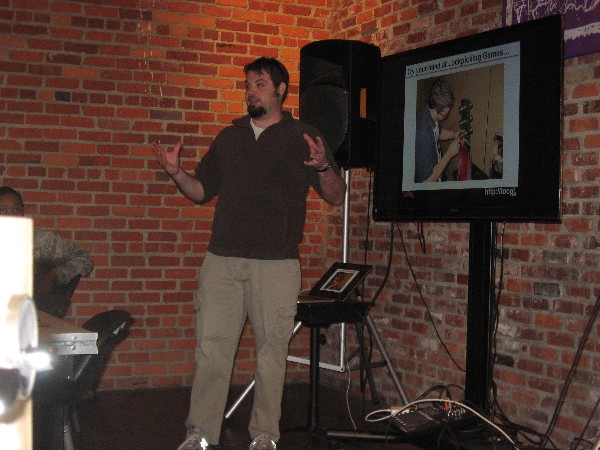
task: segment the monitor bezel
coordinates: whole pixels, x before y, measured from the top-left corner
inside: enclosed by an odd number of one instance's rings
[[[438,221],[467,222],[475,220],[487,220],[505,222],[561,222],[561,167],[563,80],[563,25],[561,16],[550,17],[460,38],[381,58],[379,133],[374,169],[374,193],[373,218],[377,221]],[[462,188],[407,191],[402,189],[404,144],[405,90],[406,68],[412,65],[496,47],[518,42],[520,48],[518,129],[518,186],[514,190],[506,189],[497,194],[483,188]]]

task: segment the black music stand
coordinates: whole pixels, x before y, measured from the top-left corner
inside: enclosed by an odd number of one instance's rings
[[[335,323],[350,323],[363,322],[368,314],[369,303],[357,301],[354,294],[358,286],[372,269],[373,265],[365,265],[336,262],[331,266],[310,291],[308,295],[299,297],[296,320],[306,326],[310,327],[310,393],[309,422],[308,427],[310,431],[317,431],[319,427],[319,406],[318,402],[319,386],[320,352],[320,328],[329,326]]]
[[[333,302],[319,302],[318,299],[312,301],[308,300],[299,302],[296,319],[306,326],[310,327],[310,392],[309,415],[308,427],[310,431],[318,431],[319,427],[319,386],[320,342],[320,329],[335,323],[352,323],[363,322],[367,314],[369,305],[367,302],[355,301]]]

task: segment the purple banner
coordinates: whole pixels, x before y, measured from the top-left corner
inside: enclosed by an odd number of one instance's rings
[[[564,57],[567,59],[586,54],[600,51],[600,0],[504,0],[503,22],[505,26],[521,23],[551,15],[562,14],[564,21]]]

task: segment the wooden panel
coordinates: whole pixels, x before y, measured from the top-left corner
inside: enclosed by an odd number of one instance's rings
[[[32,271],[33,225],[31,219],[12,217],[0,217],[0,328],[7,330],[8,326],[9,302],[13,296],[32,295]],[[3,448],[26,450],[32,450],[32,421],[31,417],[32,403],[31,398],[19,401],[10,411],[10,416],[0,420],[0,440]],[[0,359],[4,358],[10,352],[14,350],[7,339],[0,339]]]

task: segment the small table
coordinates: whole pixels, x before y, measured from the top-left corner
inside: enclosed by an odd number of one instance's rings
[[[39,348],[46,349],[53,355],[70,355],[97,354],[98,350],[96,344],[98,333],[87,330],[67,321],[38,310],[37,312],[38,320]]]

